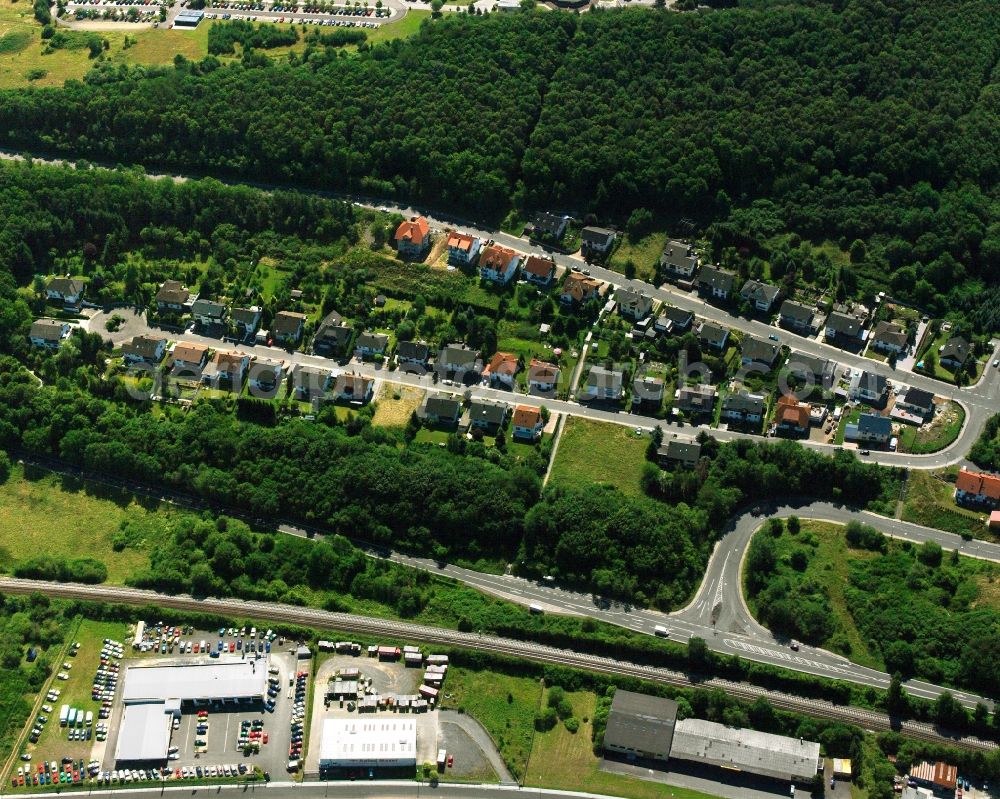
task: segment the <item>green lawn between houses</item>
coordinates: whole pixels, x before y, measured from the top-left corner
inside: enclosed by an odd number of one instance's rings
[[[565,423],[550,476],[550,484],[555,485],[585,485],[593,483],[608,483],[631,495],[640,496],[642,492],[640,483],[645,454],[649,439],[646,435],[638,436],[632,428],[621,425],[599,422],[569,416]]]

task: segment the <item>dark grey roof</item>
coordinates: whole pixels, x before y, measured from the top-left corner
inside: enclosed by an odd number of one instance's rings
[[[809,323],[814,317],[816,312],[814,308],[791,300],[785,300],[782,304],[779,311],[780,316],[798,321],[802,323]]]
[[[123,345],[122,350],[124,355],[129,355],[143,359],[147,359],[156,357],[156,351],[159,345],[165,341],[165,339],[151,336],[141,335],[135,337],[130,341]]]
[[[764,340],[751,336],[746,336],[743,340],[741,346],[741,351],[743,359],[748,359],[757,363],[764,363],[768,365],[772,365],[779,351],[779,347],[776,343]]]
[[[859,387],[870,393],[880,396],[886,392],[888,387],[887,380],[884,376],[868,371],[863,371],[859,377]]]
[[[741,392],[734,394],[730,394],[725,397],[723,401],[723,410],[728,411],[735,411],[746,414],[763,414],[765,402],[763,397],[759,395],[754,395],[747,392]]]
[[[700,456],[701,444],[697,442],[685,442],[673,439],[658,448],[658,455],[662,458],[685,461],[697,459]]]
[[[788,363],[791,372],[797,374],[809,373],[818,380],[832,380],[836,370],[836,364],[827,359],[798,352],[793,352],[789,358]]]
[[[598,227],[588,226],[581,229],[581,240],[584,244],[608,247],[615,237],[614,231]]]
[[[627,308],[634,316],[645,316],[651,311],[653,304],[652,299],[644,294],[627,288],[620,288],[615,293],[615,299],[622,308]]]
[[[225,306],[217,302],[205,299],[197,299],[192,305],[192,313],[199,316],[206,316],[221,319],[225,314],[226,310]]]
[[[58,341],[62,339],[62,334],[65,323],[54,319],[39,319],[32,324],[30,331],[30,337],[50,341]]]
[[[709,322],[704,323],[699,331],[699,339],[704,342],[721,347],[729,333],[728,329]]]
[[[408,341],[403,341],[397,343],[397,355],[398,359],[414,360],[422,362],[427,360],[429,353],[429,349],[427,344],[422,342]]]
[[[665,755],[670,752],[678,705],[673,700],[616,689],[608,717],[604,740],[606,745],[643,752],[659,752]]]
[[[660,264],[682,274],[692,274],[697,266],[697,259],[691,246],[682,242],[672,240],[667,242],[660,257]]]
[[[930,392],[920,389],[911,387],[906,392],[902,401],[909,405],[929,410],[933,408],[933,402],[934,394]]]
[[[158,291],[155,300],[160,303],[182,305],[190,298],[190,292],[180,281],[172,280],[167,280],[161,286]]]
[[[861,414],[858,421],[858,433],[885,436],[891,435],[891,422],[889,418],[872,414]]]
[[[47,290],[57,292],[66,295],[78,295],[82,293],[86,285],[83,281],[70,278],[59,277],[55,277],[50,280],[46,286]]]
[[[967,340],[960,336],[956,336],[949,339],[941,349],[940,354],[940,358],[947,358],[962,363],[966,361],[970,354],[971,346]]]
[[[763,301],[770,305],[777,297],[780,292],[780,287],[758,281],[750,278],[743,286],[741,290],[741,296],[750,301],[755,303]]]
[[[659,316],[665,316],[676,325],[685,326],[690,325],[694,314],[690,311],[685,310],[669,305],[665,304],[661,307]]]
[[[363,332],[358,335],[355,344],[356,349],[365,348],[375,351],[384,351],[388,343],[389,339],[388,335],[368,332]]]
[[[855,317],[850,315],[834,311],[828,317],[826,321],[827,328],[833,330],[839,334],[850,337],[859,335],[862,327],[861,321]]]
[[[621,388],[623,377],[623,372],[616,370],[611,370],[596,365],[591,368],[587,378],[586,385],[601,388]]]
[[[901,326],[885,321],[879,321],[872,334],[873,340],[896,346],[901,348],[906,346],[908,338],[907,332]]]
[[[705,265],[701,269],[698,275],[698,280],[699,284],[703,284],[727,293],[732,291],[736,278],[736,274],[711,265]]]
[[[340,349],[346,346],[353,334],[353,328],[345,325],[328,324],[321,327],[314,337],[313,344],[314,349]]]
[[[477,351],[469,349],[465,347],[456,345],[448,345],[441,350],[438,356],[438,365],[454,368],[469,369],[473,369],[476,365],[479,355]]]
[[[491,403],[478,400],[471,401],[469,413],[471,422],[484,422],[491,425],[500,425],[505,421],[507,410],[507,406],[499,403]]]
[[[460,415],[461,411],[461,403],[454,398],[441,396],[436,396],[427,398],[425,407],[426,413],[434,416],[440,419],[456,420]]]
[[[250,308],[233,308],[231,312],[231,318],[233,322],[248,325],[256,324],[260,319],[262,309],[255,307]]]
[[[537,229],[548,231],[556,231],[564,222],[566,218],[550,212],[538,212],[534,218],[534,224]]]
[[[641,399],[646,400],[655,400],[662,399],[665,389],[664,379],[645,376],[634,378],[632,386],[633,396],[637,396]]]

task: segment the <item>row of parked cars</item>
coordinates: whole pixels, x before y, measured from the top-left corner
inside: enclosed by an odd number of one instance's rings
[[[249,773],[250,767],[243,763],[214,766],[188,766],[176,768],[165,767],[158,769],[118,770],[97,772],[95,777],[97,785],[104,785],[150,781],[194,779],[243,776]]]
[[[11,777],[12,787],[78,784],[90,777],[95,776],[99,770],[99,763],[93,759],[86,766],[83,759],[77,760],[67,757],[63,757],[61,767],[55,760],[48,764],[44,763],[39,763],[35,771],[30,766],[18,767],[17,775]]]
[[[295,678],[294,705],[290,725],[291,736],[290,740],[288,770],[293,771],[297,770],[303,747],[304,735],[303,721],[305,717],[305,707],[308,673],[304,671],[298,671]]]

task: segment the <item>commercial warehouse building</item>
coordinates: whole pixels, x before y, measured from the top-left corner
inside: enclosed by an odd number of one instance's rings
[[[664,761],[684,761],[786,781],[806,781],[815,777],[820,763],[820,745],[815,742],[732,727],[698,719],[676,720],[677,703],[671,700],[639,694],[618,689],[615,694],[609,714],[604,740],[604,750],[624,755],[630,759],[648,759]]]
[[[386,771],[412,771],[416,766],[416,721],[411,718],[399,717],[355,716],[348,718],[327,718],[323,724],[319,763],[321,775],[330,775],[339,771],[365,768]]]
[[[179,716],[185,703],[204,705],[215,702],[230,703],[263,701],[267,685],[267,670],[263,661],[242,661],[238,662],[165,666],[131,666],[126,671],[123,684],[123,712],[114,756],[117,764],[162,762],[167,760],[173,717]]]

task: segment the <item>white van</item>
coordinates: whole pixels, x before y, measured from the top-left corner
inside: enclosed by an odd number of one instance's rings
[[[669,633],[666,627],[661,625],[656,625],[654,628],[654,634],[659,637],[668,637]]]

